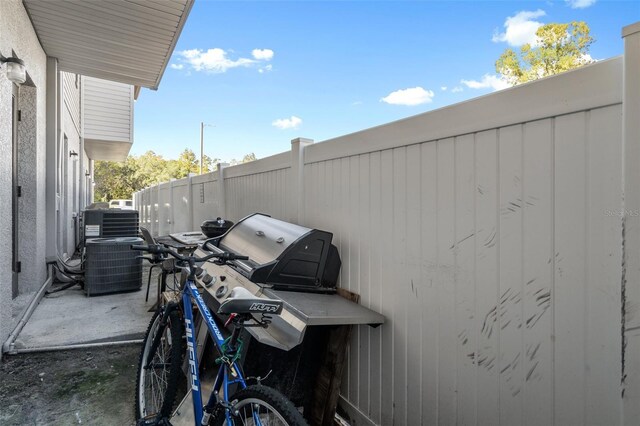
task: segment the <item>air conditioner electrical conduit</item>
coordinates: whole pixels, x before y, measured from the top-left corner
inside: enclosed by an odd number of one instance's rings
[[[2,350],[0,356],[5,353],[12,354],[18,353],[15,349],[15,341],[21,331],[31,316],[44,295],[47,289],[51,285],[53,278],[52,268],[50,264],[47,265],[47,278],[41,287],[33,298],[14,329],[2,346]]]

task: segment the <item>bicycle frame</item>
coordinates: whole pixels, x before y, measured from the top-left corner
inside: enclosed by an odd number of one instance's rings
[[[189,355],[189,372],[194,413],[195,424],[200,425],[203,417],[202,392],[200,384],[199,371],[197,356],[197,341],[194,328],[194,321],[192,305],[193,298],[202,315],[204,322],[207,326],[208,332],[212,337],[220,354],[225,355],[222,348],[225,340],[210,311],[206,305],[193,280],[188,277],[182,292],[182,303],[184,311],[184,318],[187,341],[187,351]],[[223,389],[225,403],[229,402],[228,390],[230,385],[239,384],[243,390],[247,387],[241,367],[235,361],[230,365],[223,362],[218,371],[211,394],[206,405],[210,406],[217,402],[217,395],[220,389]],[[229,375],[230,368],[236,371],[237,378],[230,380]],[[225,410],[228,424],[232,424],[229,412]]]

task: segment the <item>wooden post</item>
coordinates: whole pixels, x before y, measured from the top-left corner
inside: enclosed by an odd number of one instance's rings
[[[326,350],[323,362],[319,370],[314,393],[313,403],[307,417],[312,425],[333,426],[334,420],[346,358],[346,352],[350,339],[352,329],[352,325],[341,325],[335,327],[330,333]],[[341,296],[355,303],[359,303],[359,295],[339,288],[337,293]]]

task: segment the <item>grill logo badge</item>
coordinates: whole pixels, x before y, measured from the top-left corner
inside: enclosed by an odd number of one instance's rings
[[[250,307],[250,311],[271,312],[277,312],[277,311],[279,307],[278,305],[267,304],[263,303],[253,303]]]

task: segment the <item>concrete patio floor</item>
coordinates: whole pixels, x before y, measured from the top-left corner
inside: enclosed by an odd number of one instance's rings
[[[149,301],[145,302],[146,285],[149,268],[145,266],[143,273],[143,283],[141,290],[132,292],[88,297],[79,286],[44,296],[15,341],[15,349],[19,352],[27,352],[65,348],[70,346],[116,342],[136,341],[142,339],[152,315],[151,309],[155,305],[157,286],[157,268],[154,269],[149,297]]]

